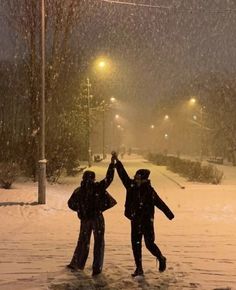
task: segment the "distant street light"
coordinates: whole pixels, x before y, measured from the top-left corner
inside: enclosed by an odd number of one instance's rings
[[[168,120],[169,119],[169,115],[165,115],[164,120]]]
[[[153,124],[149,127],[152,129],[156,128],[155,127]]]
[[[116,121],[117,120],[121,117],[117,114],[115,116]]]
[[[193,97],[189,100],[190,104],[194,105],[196,102],[196,98]]]
[[[189,101],[191,105],[196,105],[197,103],[200,107],[200,161],[202,161],[203,155],[203,111],[205,107],[198,103],[196,98],[195,97],[191,97]],[[197,116],[195,115],[194,114],[193,118],[196,122],[197,119]]]
[[[104,61],[100,61],[98,64],[98,65],[100,68],[104,68],[106,66],[106,62]]]
[[[115,97],[111,97],[110,100],[113,104],[114,103],[116,102],[116,98]]]

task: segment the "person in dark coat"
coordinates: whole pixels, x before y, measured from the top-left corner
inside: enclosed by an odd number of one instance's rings
[[[113,157],[108,168],[105,178],[99,182],[95,182],[95,173],[92,171],[85,171],[81,182],[81,186],[74,191],[68,202],[69,208],[77,212],[78,217],[81,221],[80,230],[78,241],[74,254],[70,263],[67,267],[73,270],[83,270],[88,257],[91,234],[93,231],[94,237],[94,245],[93,270],[92,276],[102,273],[104,254],[104,237],[105,227],[103,213],[106,210],[114,206],[116,202],[106,190],[106,189],[112,182],[114,175],[114,159]]]
[[[159,271],[162,272],[166,270],[166,257],[164,257],[155,242],[154,223],[154,216],[155,206],[161,210],[170,220],[174,218],[174,214],[172,212],[159,196],[151,185],[149,178],[150,171],[147,169],[139,169],[136,173],[133,180],[129,177],[122,163],[118,159],[116,153],[113,153],[116,163],[115,167],[122,182],[126,189],[125,215],[131,222],[131,237],[132,247],[136,268],[135,272],[132,275],[133,277],[143,275],[142,258],[142,236],[144,236],[145,245],[152,255],[156,257],[159,262]]]

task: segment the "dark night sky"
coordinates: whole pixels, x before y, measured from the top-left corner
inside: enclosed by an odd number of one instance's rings
[[[112,83],[111,93],[122,99],[138,104],[149,106],[161,98],[171,96],[177,90],[191,79],[211,74],[220,74],[235,78],[236,72],[236,0],[132,0],[128,2],[135,2],[140,4],[163,5],[172,9],[164,9],[130,6],[104,2],[100,0],[82,0],[81,5],[80,25],[74,35],[73,42],[83,60],[102,54],[108,55],[115,65],[116,69],[115,74],[108,81]],[[1,45],[0,52],[0,58],[11,58],[13,54],[9,39],[9,30],[3,23],[0,28]]]
[[[136,7],[106,3],[93,5],[82,17],[83,29],[81,47],[98,53],[107,52],[119,62],[119,74],[122,70],[126,76],[127,89],[130,94],[146,98],[154,99],[163,94],[168,95],[168,92],[185,82],[188,78],[210,73],[227,73],[235,75],[236,71],[236,1],[216,0],[178,1],[136,1],[136,3],[149,3],[175,7],[179,3],[179,9],[167,10]],[[87,5],[95,1],[86,1]]]

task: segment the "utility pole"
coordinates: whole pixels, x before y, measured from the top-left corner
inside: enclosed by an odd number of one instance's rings
[[[41,92],[40,113],[40,160],[38,161],[39,165],[38,178],[38,203],[41,204],[45,204],[46,202],[46,162],[47,162],[45,158],[45,0],[41,0],[41,79],[42,83],[41,84]]]
[[[200,161],[202,161],[203,157],[203,106],[201,106],[200,111]]]
[[[103,106],[102,115],[103,113],[102,118],[102,149],[103,159],[105,159],[105,154],[106,156],[105,151],[105,101],[103,101]]]
[[[88,129],[88,135],[87,139],[88,137],[87,143],[88,141],[88,166],[91,167],[91,152],[90,131],[91,122],[90,117],[90,92],[91,84],[89,78],[87,78],[87,111],[88,125],[87,123]]]

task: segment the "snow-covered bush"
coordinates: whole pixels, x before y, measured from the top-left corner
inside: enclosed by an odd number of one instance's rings
[[[151,161],[157,165],[162,166],[168,165],[167,164],[167,156],[166,156],[162,154],[157,154],[149,153],[147,157],[147,159]]]
[[[183,159],[177,158],[179,157],[160,155],[162,154],[149,154],[148,159],[152,162],[158,165],[166,165],[168,169],[183,176],[187,178],[191,181],[198,181],[206,183],[219,184],[221,181],[223,177],[223,172],[217,169],[215,166],[211,165],[202,165],[200,162]]]
[[[20,169],[18,165],[16,163],[12,162],[6,163],[7,162],[4,162],[0,163],[0,186],[6,189],[12,188],[11,187],[16,178],[19,174],[20,173]]]

